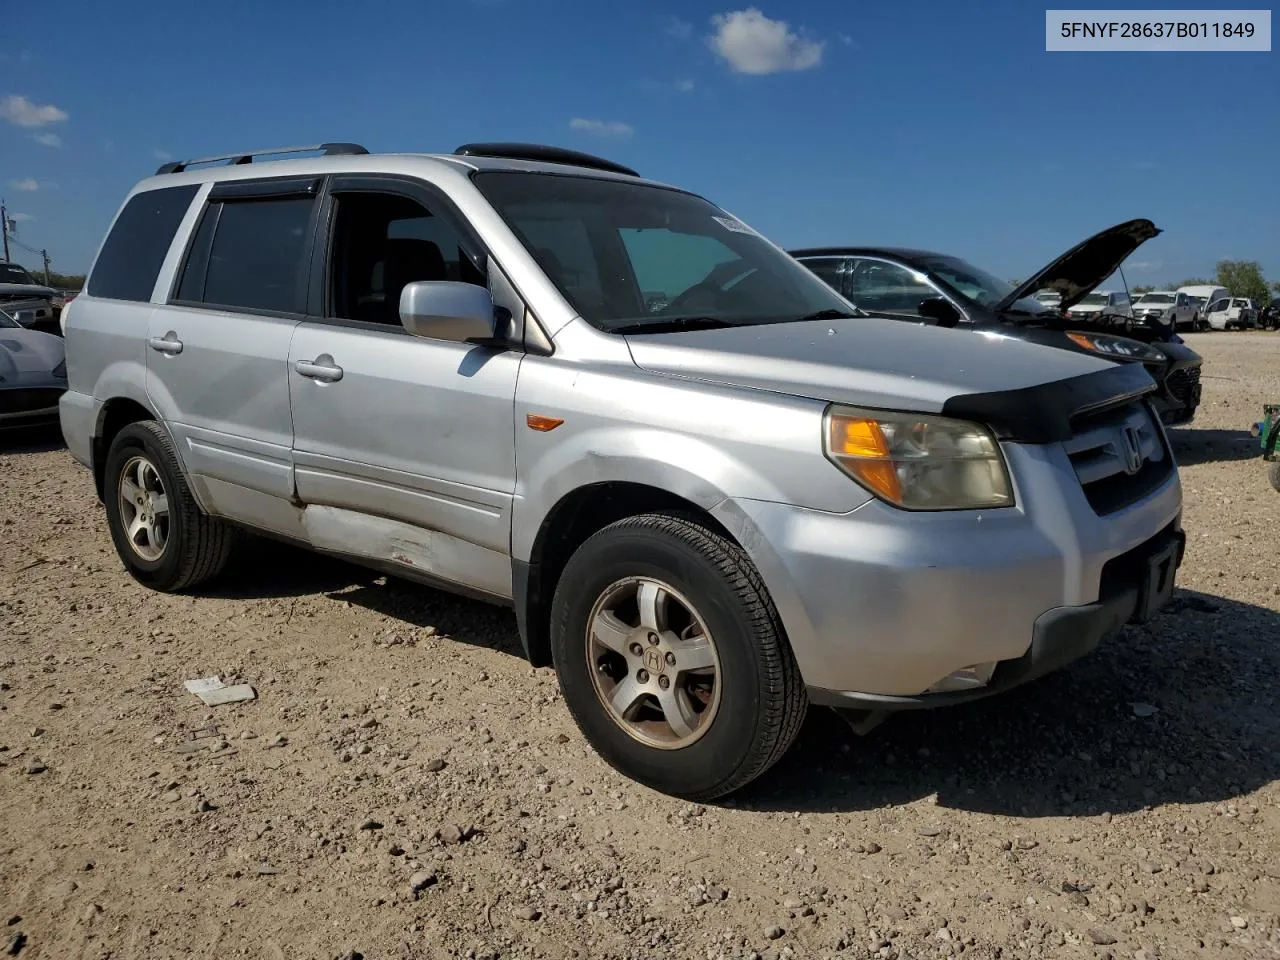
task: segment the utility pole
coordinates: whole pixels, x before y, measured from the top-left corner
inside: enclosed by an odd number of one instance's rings
[[[44,275],[44,280],[45,286],[49,286],[50,281],[49,276],[50,259],[46,249],[42,249],[40,252],[43,259]]]
[[[0,197],[0,231],[3,235],[3,243],[4,261],[9,263],[10,259],[8,238],[9,222],[7,215],[7,211],[4,200]]]

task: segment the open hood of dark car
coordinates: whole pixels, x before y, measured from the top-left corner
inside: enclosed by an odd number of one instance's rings
[[[1151,220],[1135,219],[1109,227],[1078,244],[1033,275],[993,307],[997,313],[1007,309],[1015,302],[1044,289],[1054,290],[1061,295],[1060,309],[1065,310],[1081,300],[1118,269],[1122,263],[1138,246],[1162,232]]]

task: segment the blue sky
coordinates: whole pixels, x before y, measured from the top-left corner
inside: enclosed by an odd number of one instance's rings
[[[1018,278],[1097,229],[1136,216],[1150,217],[1166,232],[1139,249],[1126,268],[1131,285],[1211,274],[1219,257],[1257,259],[1274,282],[1280,276],[1280,58],[1272,53],[1045,53],[1044,7],[1032,4],[817,2],[611,4],[542,0],[384,0],[194,4],[46,2],[25,23],[57,28],[7,32],[0,44],[0,187],[26,245],[50,250],[55,270],[83,271],[125,192],[166,158],[326,140],[353,140],[375,151],[446,151],[472,140],[528,140],[594,151],[706,195],[785,246],[854,242],[928,246],[965,257],[999,275]]]

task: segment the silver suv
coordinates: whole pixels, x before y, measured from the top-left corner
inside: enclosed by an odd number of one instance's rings
[[[892,710],[948,704],[1004,690],[1086,654],[1114,627],[1151,616],[1170,596],[1183,548],[1180,482],[1144,369],[1015,340],[869,318],[738,218],[704,199],[586,154],[521,144],[473,144],[448,155],[372,155],[352,144],[326,144],[320,157],[260,162],[261,153],[170,164],[135,187],[116,216],[66,328],[70,388],[61,401],[61,425],[73,456],[92,470],[118,555],[134,578],[157,590],[189,589],[225,567],[236,528],[262,532],[386,571],[514,607],[523,648],[534,665],[553,664],[572,716],[601,755],[629,776],[671,795],[707,800],[743,787],[787,751],[811,702],[833,707],[862,725]]]

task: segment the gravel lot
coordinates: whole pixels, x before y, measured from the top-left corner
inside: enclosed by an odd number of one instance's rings
[[[88,473],[73,464],[56,434],[0,441],[0,465],[0,935],[0,949],[40,958],[252,958],[533,957],[627,958],[854,957],[1250,958],[1280,956],[1280,550],[1274,547],[1280,504],[1246,431],[1265,401],[1280,401],[1280,334],[1195,335],[1187,340],[1206,357],[1205,398],[1196,424],[1174,432],[1185,486],[1188,554],[1173,607],[1149,628],[1130,628],[1087,660],[1012,694],[968,707],[898,718],[857,739],[830,714],[814,711],[794,752],[747,793],[724,805],[695,807],[649,792],[612,772],[587,749],[558,697],[553,673],[521,661],[513,614],[256,540],[241,548],[227,577],[195,596],[160,596],[133,584],[116,561]],[[257,701],[210,708],[182,688],[183,680],[215,674],[255,684]]]

